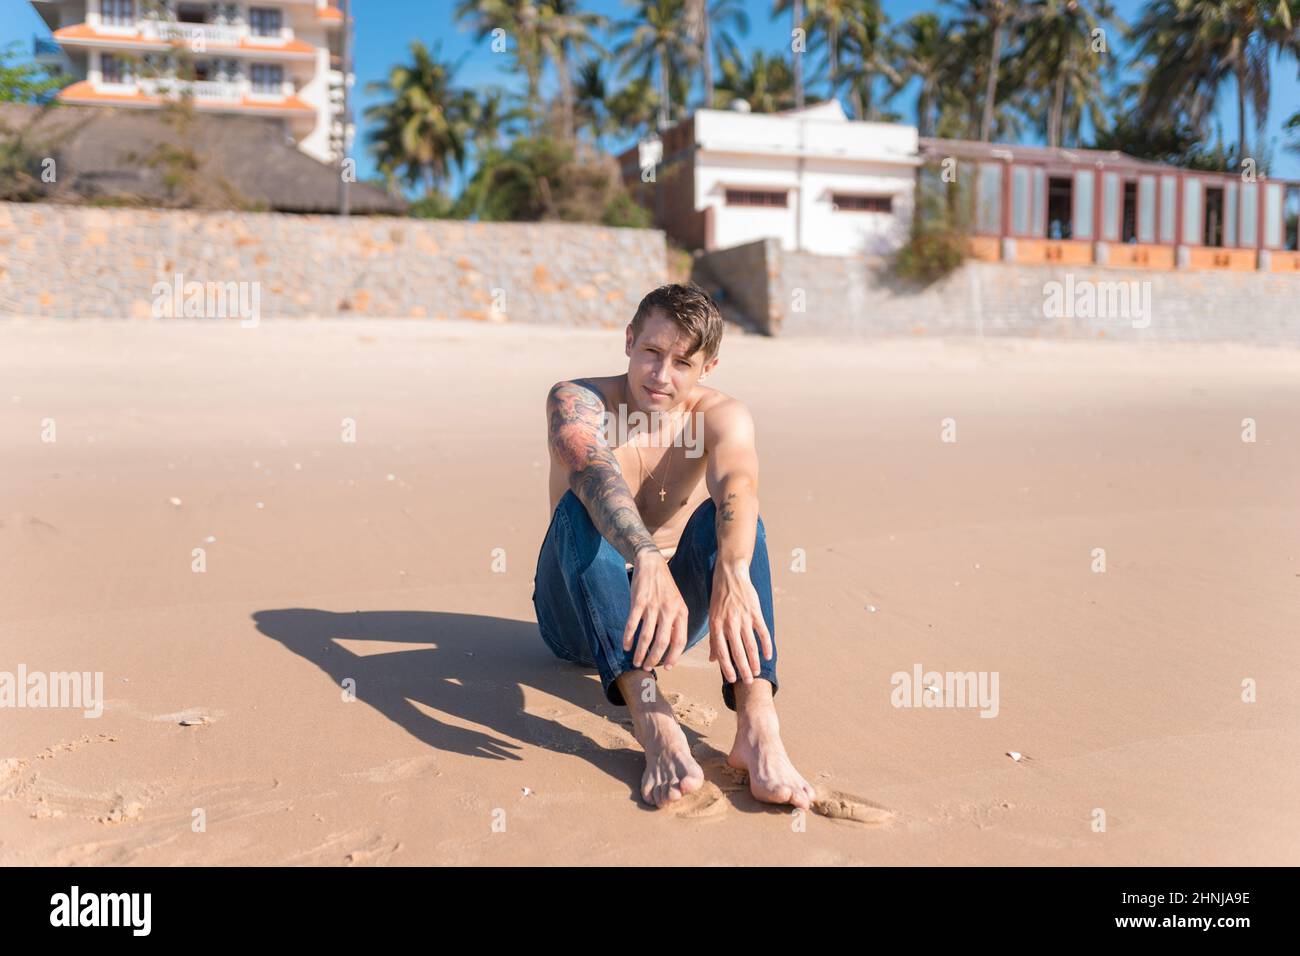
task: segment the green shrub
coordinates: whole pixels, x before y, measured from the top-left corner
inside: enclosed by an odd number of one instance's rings
[[[945,227],[928,227],[914,232],[908,242],[896,254],[893,265],[894,273],[903,279],[924,284],[930,284],[950,274],[960,266],[966,257],[967,239],[961,231]]]
[[[652,218],[648,210],[639,205],[627,191],[619,191],[606,205],[602,221],[604,225],[617,227],[648,228],[652,225]]]

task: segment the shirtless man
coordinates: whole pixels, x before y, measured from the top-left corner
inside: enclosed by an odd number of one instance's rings
[[[631,710],[634,734],[647,755],[640,793],[646,802],[660,807],[702,787],[704,776],[670,707],[658,691],[656,666],[671,670],[682,654],[709,633],[710,656],[722,670],[724,703],[737,714],[737,732],[727,763],[748,772],[751,791],[758,800],[808,808],[815,792],[793,767],[782,744],[773,698],[778,688],[770,576],[764,528],[759,512],[754,424],[744,403],[698,383],[717,367],[723,322],[715,304],[698,286],[662,285],[643,299],[626,331],[627,374],[558,382],[547,395],[551,522],[539,556],[533,599],[543,640],[558,657],[597,668],[607,699]]]

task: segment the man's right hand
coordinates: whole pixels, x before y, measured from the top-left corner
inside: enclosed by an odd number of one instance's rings
[[[644,549],[634,557],[631,591],[631,609],[623,637],[623,650],[630,650],[639,623],[641,630],[633,660],[635,667],[650,670],[661,662],[670,670],[685,649],[687,637],[688,611],[662,553],[655,549]]]

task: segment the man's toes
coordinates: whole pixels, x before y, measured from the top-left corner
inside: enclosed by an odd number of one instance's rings
[[[701,770],[698,774],[694,771],[682,779],[679,786],[683,794],[688,794],[699,790],[703,784],[703,775]]]
[[[786,803],[790,802],[791,794],[791,787],[787,784],[779,783],[761,786],[762,794],[755,794],[760,800],[773,803]]]

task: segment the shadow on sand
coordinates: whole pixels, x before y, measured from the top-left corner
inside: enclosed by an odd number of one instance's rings
[[[362,611],[339,613],[313,609],[289,608],[257,611],[252,616],[259,631],[320,668],[341,691],[344,679],[354,679],[356,699],[375,708],[424,743],[437,750],[496,760],[520,760],[521,742],[580,757],[631,787],[631,798],[641,804],[638,790],[645,756],[631,740],[628,710],[606,702],[594,669],[556,659],[542,642],[534,623],[478,615],[413,611]],[[525,711],[524,687],[536,689],[565,703],[542,705],[545,714]],[[703,743],[698,733],[682,725],[698,760],[726,756]],[[419,646],[352,651],[338,641]],[[551,717],[590,728],[590,735]]]

